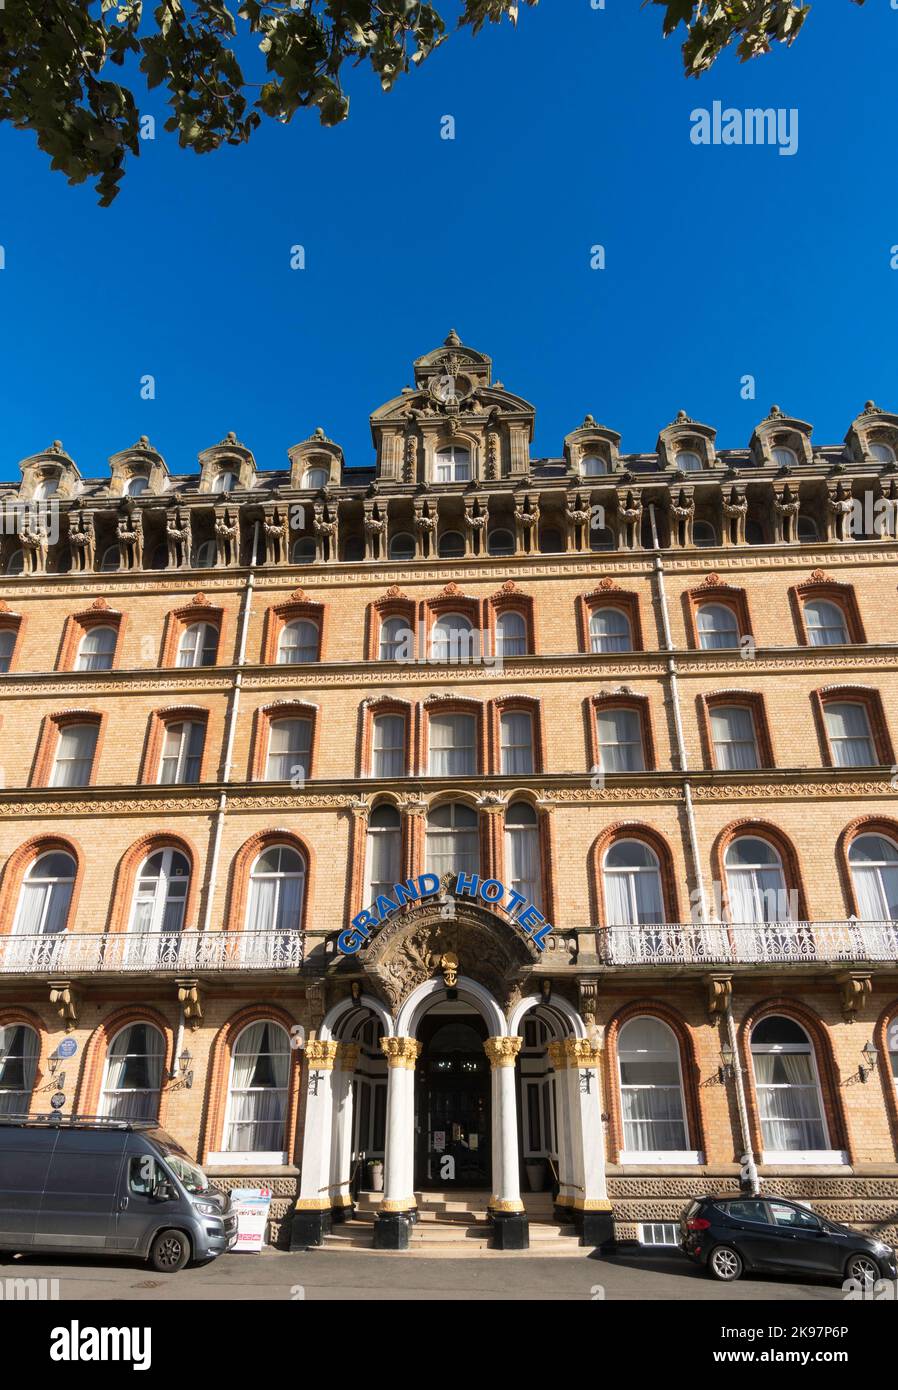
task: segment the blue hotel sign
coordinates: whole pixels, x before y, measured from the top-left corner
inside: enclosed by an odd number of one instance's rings
[[[506,887],[496,879],[481,880],[479,875],[458,873],[454,891],[455,895],[478,899],[494,910],[501,911],[541,951],[546,950],[546,937],[552,928],[538,908],[523,895]],[[380,894],[370,907],[351,918],[351,927],[340,934],[337,944],[339,950],[346,955],[356,954],[367,942],[373,930],[379,927],[394,913],[408,903],[435,896],[440,891],[440,881],[436,875],[428,872],[401,883],[394,884],[390,895]]]

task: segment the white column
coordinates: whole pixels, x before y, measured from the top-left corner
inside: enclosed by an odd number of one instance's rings
[[[331,1194],[330,1187],[333,1114],[333,1069],[339,1044],[335,1041],[313,1039],[307,1043],[305,1051],[307,1089],[300,1188],[294,1211],[292,1244],[293,1248],[320,1244],[330,1227]]]
[[[352,1206],[350,1187],[352,1156],[353,1122],[353,1100],[352,1083],[359,1056],[360,1048],[356,1043],[340,1043],[338,1055],[338,1067],[333,1076],[333,1124],[330,1179],[331,1203],[334,1208],[348,1208]]]
[[[604,1137],[601,1120],[602,1104],[599,1066],[601,1050],[588,1039],[567,1038],[563,1044],[568,1061],[569,1095],[572,1112],[572,1132],[577,1186],[581,1189],[576,1194],[573,1208],[583,1232],[582,1239],[586,1244],[596,1244],[610,1238],[612,1233],[611,1218],[612,1207],[608,1198],[605,1165]]]
[[[579,1175],[578,1156],[582,1151],[579,1125],[574,1126],[574,1114],[575,1102],[572,1098],[572,1090],[576,1092],[576,1077],[572,1077],[568,1064],[568,1055],[563,1041],[550,1041],[547,1050],[555,1076],[559,1179],[559,1192],[554,1201],[557,1207],[573,1208],[577,1196],[582,1184]]]
[[[500,1036],[486,1039],[484,1048],[490,1061],[492,1072],[493,1124],[493,1192],[489,1205],[494,1212],[503,1213],[524,1212],[520,1191],[515,1063],[523,1042],[521,1037]]]
[[[417,1040],[407,1037],[383,1037],[380,1045],[388,1060],[384,1196],[378,1210],[385,1213],[408,1212],[417,1208],[414,1193],[414,1073],[421,1046]]]

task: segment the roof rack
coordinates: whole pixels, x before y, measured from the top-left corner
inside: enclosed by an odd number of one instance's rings
[[[14,1114],[0,1115],[0,1126],[54,1127],[75,1128],[97,1128],[130,1131],[138,1131],[155,1129],[159,1127],[155,1121],[115,1118],[117,1117],[78,1114],[61,1115],[58,1111],[41,1114]]]

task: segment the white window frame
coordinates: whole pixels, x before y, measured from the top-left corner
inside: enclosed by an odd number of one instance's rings
[[[206,726],[204,721],[187,717],[169,721],[164,723],[157,776],[157,785],[196,785],[200,782],[202,773],[202,762],[205,750]],[[195,779],[186,779],[184,774],[187,763],[190,758],[198,759],[197,775]],[[178,736],[179,744],[176,754],[166,752],[166,747],[175,730],[181,730]],[[175,778],[162,781],[166,762],[170,762],[173,758],[175,766]],[[201,732],[196,737],[202,741],[199,751],[191,753],[190,749],[196,728]]]
[[[289,1155],[287,1149],[280,1151],[224,1151],[208,1153],[205,1167],[219,1166],[240,1167],[254,1166],[275,1167],[288,1166]],[[243,1033],[255,1023],[263,1022],[278,1028],[286,1035],[286,1031],[281,1023],[274,1019],[259,1018],[242,1028],[230,1050],[224,1122],[222,1129],[222,1139],[229,1133],[233,1104],[233,1079],[237,1044]],[[289,1068],[285,1099],[284,1128],[285,1142],[289,1143],[288,1127],[290,1120],[290,1071]],[[287,1068],[295,1065],[291,1055]]]
[[[99,724],[93,721],[86,720],[82,722],[70,721],[58,726],[51,773],[49,781],[50,786],[56,788],[90,787],[96,761],[97,747],[99,736]],[[93,741],[88,758],[61,757],[64,741],[74,730],[90,729],[93,735]],[[73,766],[77,764],[87,764],[85,779],[73,782],[60,780],[60,768]]]
[[[468,482],[473,478],[473,464],[472,451],[467,446],[451,444],[435,451],[433,462],[433,481],[437,483]]]
[[[173,935],[184,930],[186,919],[186,909],[190,891],[190,861],[183,851],[173,846],[168,846],[152,851],[144,857],[135,876],[127,932],[140,936],[147,934],[161,935],[163,931],[163,922],[172,884],[176,882],[185,884],[183,896],[172,898],[172,902],[180,902],[182,906],[181,922],[180,927],[165,934]],[[135,926],[142,897],[140,885],[143,878],[147,877],[146,870],[150,860],[160,852],[163,856],[162,865],[153,894],[149,928],[138,931]],[[174,878],[172,874],[172,860],[176,854],[188,863],[188,874],[184,877]]]
[[[827,1147],[820,1150],[793,1150],[779,1151],[763,1149],[759,1160],[765,1164],[792,1165],[848,1165],[848,1153]],[[767,1054],[773,1053],[810,1055],[812,1072],[820,1108],[820,1119],[825,1137],[830,1140],[829,1127],[820,1079],[815,1046],[801,1024],[796,1024],[807,1037],[807,1048],[797,1044],[758,1044],[758,1051]],[[749,1051],[752,1063],[752,1077],[757,1095],[761,1089],[771,1089],[764,1084],[759,1084],[754,1062],[755,1045],[749,1037]],[[760,1103],[758,1103],[758,1124],[761,1129]]]
[[[716,702],[710,706],[708,714],[715,769],[728,772],[741,773],[760,770],[761,766],[758,732],[754,708],[750,705],[736,702]],[[728,763],[721,755],[721,750],[749,746],[749,740],[730,738],[723,740],[717,737],[715,731],[715,720],[719,720],[724,711],[739,710],[747,713],[752,729],[751,745],[754,755],[754,764],[744,767]]]
[[[619,1164],[684,1165],[704,1164],[704,1155],[701,1151],[685,1150],[647,1151],[622,1149],[618,1158]],[[646,1017],[665,1028],[673,1038],[677,1062],[682,1126],[688,1141],[689,1136],[689,1118],[683,1073],[681,1044],[674,1031],[665,1021],[651,1014],[645,1014],[628,1019],[627,1023],[635,1022],[640,1017]],[[617,1083],[621,1104],[621,1139],[623,1143],[625,1133],[625,1125],[623,1099],[624,1085],[621,1068],[620,1034],[624,1033],[626,1023],[618,1036],[617,1063]],[[638,1089],[629,1085],[626,1089]]]
[[[217,660],[220,635],[218,625],[198,619],[184,627],[178,643],[177,666],[182,669],[202,669],[214,666]],[[212,651],[212,659],[208,661],[197,659]],[[188,656],[191,660],[183,660]]]
[[[823,700],[824,724],[834,767],[844,768],[861,767],[871,767],[880,765],[868,705],[864,700],[850,699]],[[830,726],[830,713],[835,709],[845,707],[859,708],[863,713],[866,729],[865,737],[871,754],[869,762],[841,762],[838,755],[842,745],[859,741],[858,737],[854,736],[843,737],[834,735]]]

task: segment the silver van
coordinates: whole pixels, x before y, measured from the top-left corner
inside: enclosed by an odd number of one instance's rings
[[[131,1256],[146,1259],[157,1272],[177,1272],[190,1260],[203,1263],[232,1248],[237,1242],[237,1216],[231,1211],[229,1194],[217,1191],[176,1141],[154,1123],[93,1117],[47,1115],[28,1117],[0,1117],[0,1252],[42,1252]]]

